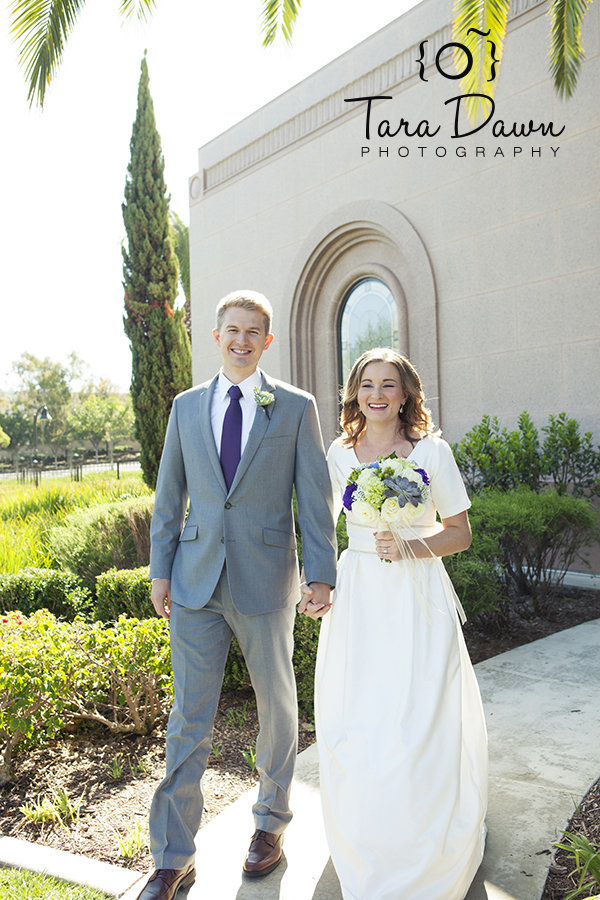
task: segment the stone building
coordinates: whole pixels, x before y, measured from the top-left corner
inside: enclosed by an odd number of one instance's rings
[[[200,149],[198,171],[190,180],[194,381],[206,380],[217,370],[220,358],[211,338],[215,303],[226,293],[245,286],[265,293],[273,304],[275,341],[263,359],[266,371],[316,394],[326,443],[337,434],[338,388],[352,357],[371,340],[394,345],[409,356],[420,372],[434,416],[449,441],[457,440],[487,412],[514,428],[519,413],[527,408],[539,426],[563,409],[600,438],[600,254],[599,178],[600,92],[598,4],[591,4],[582,30],[586,56],[575,98],[563,103],[554,94],[548,71],[549,22],[546,2],[513,0],[493,113],[475,134],[462,112],[459,82],[450,78],[451,4],[448,0],[424,0],[417,6]]]

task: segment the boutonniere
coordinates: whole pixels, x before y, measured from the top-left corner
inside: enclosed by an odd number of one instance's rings
[[[254,390],[254,394],[255,400],[257,404],[262,407],[266,407],[273,403],[275,399],[274,395],[267,391],[262,391],[255,387]]]

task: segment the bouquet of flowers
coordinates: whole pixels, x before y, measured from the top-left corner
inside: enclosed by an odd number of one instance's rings
[[[430,480],[426,471],[410,460],[397,457],[395,452],[388,456],[379,458],[376,462],[362,464],[351,471],[343,497],[343,504],[347,513],[358,524],[377,527],[381,531],[393,526],[394,533],[404,526],[409,526],[424,513],[425,505],[430,493]]]

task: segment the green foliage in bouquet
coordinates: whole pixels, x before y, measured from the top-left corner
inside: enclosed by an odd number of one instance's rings
[[[120,615],[124,614],[141,619],[153,616],[154,612],[150,599],[151,591],[151,584],[148,566],[134,569],[124,569],[118,570],[114,567],[96,577],[96,601],[93,611],[93,617],[96,621],[107,622],[115,621]]]
[[[80,576],[85,587],[93,591],[97,575],[114,567],[120,569],[137,568],[148,564],[150,548],[150,527],[153,505],[153,497],[138,497],[100,505],[71,513],[62,524],[53,529],[49,539],[50,551],[58,564]]]
[[[46,609],[56,617],[72,620],[78,615],[83,613],[89,608],[91,597],[89,590],[82,586],[80,578],[72,572],[38,568],[27,568],[14,573],[0,574],[0,611],[18,610],[25,615],[29,615],[37,610]]]

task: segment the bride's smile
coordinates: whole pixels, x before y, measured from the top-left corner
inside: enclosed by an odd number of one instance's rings
[[[400,407],[407,399],[407,392],[403,390],[397,368],[392,363],[379,361],[368,364],[365,368],[358,392],[357,401],[360,409],[366,419],[383,424],[385,421],[397,422]]]

